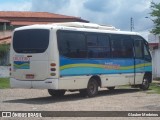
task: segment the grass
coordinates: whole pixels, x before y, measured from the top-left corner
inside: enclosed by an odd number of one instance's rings
[[[9,79],[10,78],[0,78],[0,89],[3,89],[10,88]]]
[[[160,84],[156,83],[151,83],[150,87],[149,88],[148,93],[153,93],[154,94],[155,93],[160,94]]]
[[[160,82],[158,83],[151,83],[149,88],[146,92],[150,94],[160,94]],[[118,88],[123,89],[130,89],[130,86],[126,85],[122,85],[124,86],[118,86]]]

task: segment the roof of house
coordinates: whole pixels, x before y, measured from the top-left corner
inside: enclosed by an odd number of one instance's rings
[[[33,12],[19,11],[0,11],[0,17],[33,17],[33,18],[35,17],[38,18],[36,17],[43,18],[41,17],[46,18],[75,18],[77,17],[62,15],[53,13],[43,12]]]
[[[4,19],[0,19],[0,23],[7,23],[11,21]]]
[[[24,26],[29,25],[40,24],[44,24],[53,23],[55,22],[43,22],[29,21],[15,21],[11,22],[11,25],[19,26],[23,26],[24,24]]]
[[[7,20],[11,18],[30,18],[35,19],[33,18],[48,19],[75,19],[73,20],[77,21],[75,20],[85,22],[90,22],[86,20],[84,20],[79,17],[70,16],[57,14],[53,13],[45,12],[34,12],[26,11],[28,12],[24,11],[0,11],[0,19],[4,19],[5,18]],[[12,21],[11,19],[10,21]]]
[[[86,22],[88,23],[89,21],[82,19],[79,17],[70,16],[57,14],[53,13],[45,12],[39,12],[23,11],[0,11],[0,24],[7,23],[9,23],[9,25],[14,26],[22,26],[38,24],[46,24],[50,23],[65,22]],[[0,44],[5,43],[3,42],[7,43],[10,43],[10,38],[12,37],[8,36],[0,36]]]

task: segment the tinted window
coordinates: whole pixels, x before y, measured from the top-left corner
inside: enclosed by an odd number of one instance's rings
[[[30,29],[26,30],[23,30],[17,31],[14,33],[13,40],[13,46],[14,50],[18,53],[41,53],[45,51],[48,47],[49,41],[49,30],[41,29]]]
[[[151,60],[151,56],[149,50],[148,44],[142,37],[138,36],[133,36],[135,43],[134,42],[135,50],[135,54],[136,58],[142,58],[146,60],[150,60],[149,61]]]
[[[88,56],[90,58],[105,58],[110,57],[110,49],[109,38],[107,36],[99,34],[94,34],[92,35],[87,35],[87,40]]]
[[[144,59],[149,60],[151,60],[151,58],[149,50],[147,43],[145,43],[144,46]]]
[[[138,58],[143,58],[143,39],[142,38],[138,36],[134,36],[133,39],[134,37],[134,41],[135,53],[135,57]]]
[[[85,36],[81,33],[75,32],[71,32],[59,31],[58,34],[58,45],[60,54],[66,56],[66,57],[77,58],[83,58],[87,57],[86,47]]]
[[[132,58],[133,56],[133,40],[129,37],[131,36],[125,35],[113,35],[112,33],[111,38],[112,53],[112,57],[115,58]]]

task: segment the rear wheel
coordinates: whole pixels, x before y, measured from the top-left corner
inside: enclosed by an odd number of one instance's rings
[[[92,78],[91,78],[88,83],[87,88],[87,89],[80,90],[80,94],[83,96],[87,96],[86,95],[89,97],[93,97],[97,95],[98,93],[98,84],[96,80]]]
[[[149,81],[149,77],[145,76],[147,77],[144,77],[144,78],[141,85],[140,84],[140,89],[144,90],[148,90],[148,89],[150,85]]]
[[[58,90],[48,89],[48,93],[52,96],[55,96],[60,97],[64,95],[65,94],[65,90]]]

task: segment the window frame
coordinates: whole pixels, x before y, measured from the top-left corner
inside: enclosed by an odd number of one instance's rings
[[[134,35],[124,34],[110,33],[106,33],[92,32],[82,31],[66,30],[59,30],[61,29],[57,30],[57,43],[59,54],[67,58],[74,59],[131,59],[135,58],[135,52],[134,43],[134,39],[131,37]],[[60,54],[59,44],[58,46],[59,42],[58,44],[59,36],[59,32],[68,32],[75,33],[73,32],[83,34],[85,37],[85,46],[87,54],[87,56],[82,58],[70,57],[64,56],[66,55]],[[101,58],[97,57],[89,57],[88,52],[87,39],[87,35],[95,35],[97,38],[98,41],[98,37],[101,36],[106,36],[108,38],[109,44],[106,48],[109,46],[109,57],[101,57],[103,58],[99,57]],[[132,52],[132,56],[130,57],[113,57],[112,52],[112,47],[111,43],[112,39],[111,36],[114,35],[120,35],[127,36],[131,39],[127,40],[133,42],[131,43],[132,47],[132,51],[130,52]],[[99,47],[98,45],[97,47]]]
[[[61,52],[59,46],[59,35],[61,32],[66,33],[75,33],[82,34],[84,36],[85,44],[85,49],[87,53],[86,42],[86,37],[84,32],[79,31],[65,30],[57,30],[56,34],[57,36],[57,45],[60,56],[61,55],[64,57],[71,59],[86,59],[87,58],[87,54],[86,57],[78,58],[79,57],[75,58],[77,57],[71,57],[61,54]]]
[[[50,42],[50,33],[51,33],[49,29],[22,29],[24,30],[20,30],[14,31],[13,38],[12,37],[13,41],[13,44],[12,42],[13,48],[13,49],[16,53],[25,54],[36,54],[43,53],[48,49]],[[47,34],[47,38],[46,36],[47,39],[45,39],[47,43],[46,44],[45,48],[42,49],[43,48],[39,48],[38,49],[41,49],[41,52],[40,50],[38,52],[37,49],[38,48],[33,48],[32,49],[30,48],[28,49],[27,47],[27,50],[25,50],[26,48],[25,49],[23,48],[24,49],[16,48],[17,47],[16,44],[17,41],[14,40],[16,35],[17,34],[21,34],[18,32],[31,31],[29,32],[38,31],[36,30],[41,30],[41,33],[43,31],[47,32],[44,34]],[[30,43],[33,39],[32,37],[31,41],[29,41]],[[29,36],[28,34],[27,36]],[[20,37],[19,35],[18,37]],[[23,39],[22,40],[23,42]]]
[[[135,59],[140,59],[144,60],[151,61],[152,57],[151,59],[151,53],[150,55],[149,49],[148,42],[142,37],[138,35],[133,35],[132,37],[134,40],[134,52],[135,50],[135,40],[136,42],[135,37],[138,37],[142,40],[140,40],[142,44],[141,48],[142,52],[142,57],[136,57],[136,52],[135,55]],[[145,46],[150,58],[148,59],[145,58],[144,48]]]
[[[111,53],[111,58],[116,59],[131,59],[129,58],[133,59],[135,57],[134,54],[134,41],[131,36],[132,35],[126,34],[116,34],[112,33],[108,36],[110,36],[110,45],[111,51],[110,55]],[[131,41],[132,49],[132,57],[113,57],[113,53],[111,52],[113,52],[113,48],[112,43],[111,43],[113,38],[111,37],[113,36],[116,35],[127,36],[131,39],[126,41]],[[117,41],[116,39],[115,41]]]
[[[56,35],[57,33],[57,43],[59,54],[63,56],[64,57],[71,59],[110,59],[111,57],[111,50],[110,39],[108,33],[103,33],[93,32],[79,31],[65,30],[57,30]],[[74,33],[74,32],[76,33],[80,33],[84,35],[85,37],[85,44],[87,55],[86,57],[81,58],[69,57],[61,54],[58,41],[59,41],[59,33],[62,32]],[[98,36],[100,36],[100,35],[108,37],[109,43],[109,48],[110,46],[109,51],[110,57],[99,58],[97,57],[93,58],[95,57],[91,58],[93,57],[88,57],[88,52],[87,39],[87,35],[93,35],[97,36],[97,40],[98,40]]]
[[[107,57],[88,57],[90,55],[87,54],[87,57],[89,59],[110,59],[111,57],[111,48],[110,39],[108,33],[99,33],[91,32],[87,32],[85,33],[86,37],[86,43],[88,42],[87,39],[87,35],[91,35],[96,36],[97,40],[96,38],[98,44],[99,42],[99,38],[100,36],[104,36],[109,39],[105,39],[108,40],[109,45],[108,46],[104,47],[103,45],[103,47],[98,45],[97,46],[93,46],[93,48],[107,48],[109,46],[109,57],[105,56]],[[88,50],[88,45],[86,44],[87,49],[87,53],[90,52]],[[91,47],[92,47],[92,46],[91,45]],[[104,49],[104,51],[105,51],[105,50]]]

